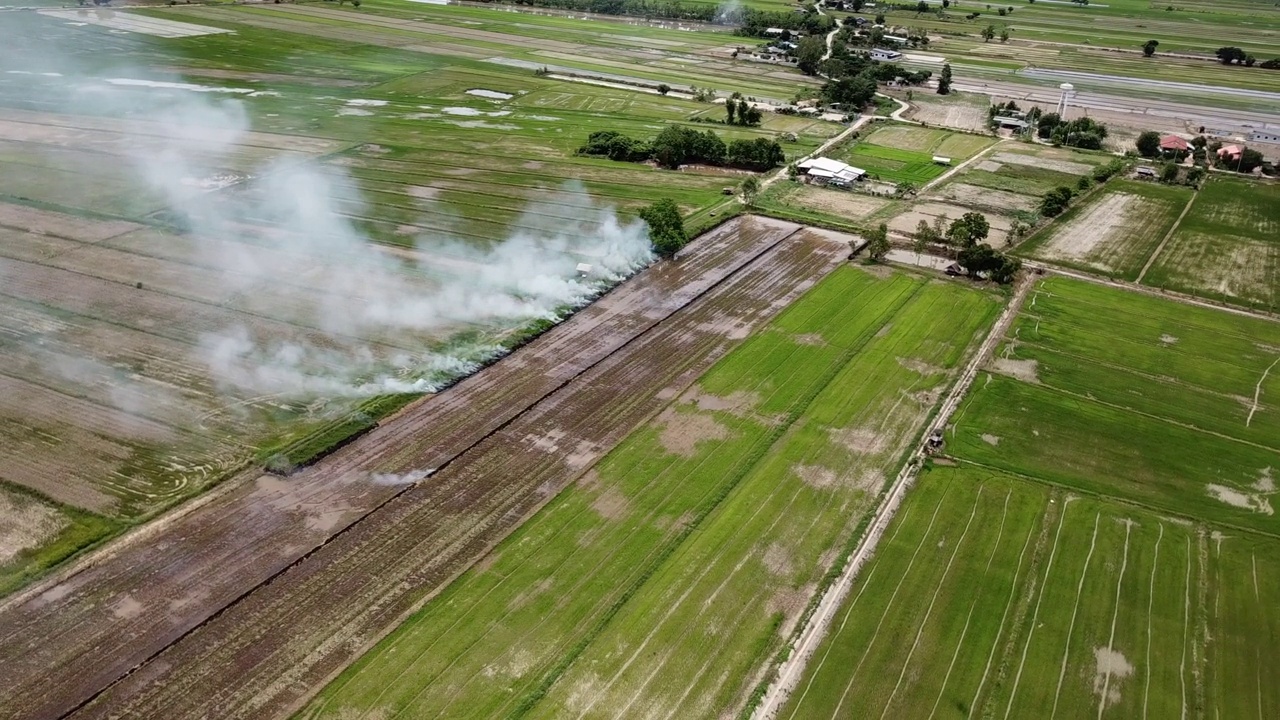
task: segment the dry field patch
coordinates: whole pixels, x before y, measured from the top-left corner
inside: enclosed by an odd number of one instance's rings
[[[804,186],[789,197],[790,203],[853,219],[859,219],[870,215],[890,204],[890,200],[852,193],[809,186]]]
[[[985,131],[987,123],[987,113],[984,107],[968,104],[926,102],[912,101],[916,108],[915,112],[911,114],[912,119],[926,123],[932,126],[940,126],[979,132]]]
[[[0,486],[0,565],[7,563],[22,551],[37,547],[54,537],[70,523],[56,508],[40,501],[8,491]]]
[[[1033,211],[1039,203],[1035,197],[1012,192],[981,187],[959,182],[955,182],[944,185],[933,193],[938,197],[947,201],[965,205],[987,208],[1004,212],[1019,211]]]
[[[922,202],[914,205],[906,212],[895,217],[888,223],[890,230],[905,234],[910,234],[915,232],[919,222],[923,220],[932,224],[937,217],[944,217],[951,221],[974,209],[967,206],[928,202]],[[986,211],[982,212],[990,224],[992,237],[997,237],[1009,231],[1012,220],[1002,215]]]
[[[1151,275],[1144,279],[1144,284],[1173,285],[1187,288],[1195,292],[1238,298],[1246,301],[1274,305],[1280,288],[1276,284],[1280,277],[1280,244],[1232,235],[1207,236],[1201,233],[1179,231],[1161,253],[1153,270],[1159,270],[1163,278],[1159,282]]]
[[[1152,231],[1163,225],[1162,203],[1124,192],[1110,193],[1078,215],[1069,223],[1058,228],[1036,254],[1044,259],[1077,262],[1108,272],[1116,271],[1124,260],[1133,260],[1138,255],[1136,246],[1145,246],[1152,241]]]
[[[1025,166],[1075,175],[1084,175],[1090,173],[1093,169],[1092,165],[1052,157],[1053,153],[1039,151],[1035,154],[1027,154],[1016,152],[1007,151],[995,153],[991,158],[992,161],[1008,164]]]

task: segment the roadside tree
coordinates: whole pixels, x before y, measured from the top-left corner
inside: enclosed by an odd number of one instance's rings
[[[887,235],[887,224],[881,223],[878,228],[869,234],[867,249],[869,258],[873,261],[878,262],[882,261],[890,249],[890,245]]]
[[[761,183],[757,177],[751,176],[741,183],[740,190],[744,204],[748,207],[753,207],[761,188]]]
[[[1136,146],[1140,155],[1147,158],[1156,157],[1160,152],[1160,138],[1159,134],[1153,131],[1144,131],[1138,137],[1136,141]]]

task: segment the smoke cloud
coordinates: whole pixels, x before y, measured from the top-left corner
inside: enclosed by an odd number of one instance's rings
[[[363,234],[350,216],[376,217],[376,209],[360,204],[357,181],[332,164],[292,159],[267,161],[245,173],[229,176],[224,169],[251,136],[252,122],[246,99],[205,92],[150,71],[112,67],[109,76],[86,74],[83,63],[66,62],[54,52],[45,57],[6,57],[0,49],[0,67],[19,67],[65,90],[47,94],[63,113],[144,117],[165,129],[161,136],[148,138],[128,157],[141,187],[165,200],[167,218],[183,228],[192,265],[212,273],[252,318],[202,331],[194,354],[218,386],[239,396],[258,394],[282,397],[353,396],[433,389],[502,352],[502,334],[534,320],[556,320],[652,260],[644,223],[620,221],[613,209],[595,202],[579,184],[565,185],[526,210],[506,237],[486,244],[443,232],[424,232],[407,248],[382,247]],[[449,206],[422,199],[435,218]]]

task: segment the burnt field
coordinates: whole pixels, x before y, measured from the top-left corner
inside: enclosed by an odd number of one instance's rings
[[[315,466],[292,476],[250,475],[189,511],[130,537],[91,562],[10,599],[0,611],[0,717],[203,716],[216,696],[222,718],[278,715],[300,702],[558,492],[637,425],[662,407],[732,346],[836,265],[848,246],[784,223],[748,219],[727,224],[693,244],[677,262],[659,263],[496,365],[412,407]]]

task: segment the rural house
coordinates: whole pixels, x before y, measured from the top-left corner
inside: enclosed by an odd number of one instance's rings
[[[1160,140],[1159,146],[1162,152],[1169,154],[1173,154],[1180,155],[1190,152],[1190,144],[1184,139],[1176,135],[1165,135]]]
[[[864,170],[830,158],[819,157],[803,161],[797,165],[798,170],[808,178],[810,182],[820,185],[830,185],[836,187],[848,187],[862,178],[866,174]]]
[[[902,53],[894,50],[877,48],[871,50],[870,55],[871,59],[878,61],[891,61],[896,60],[902,57]]]

